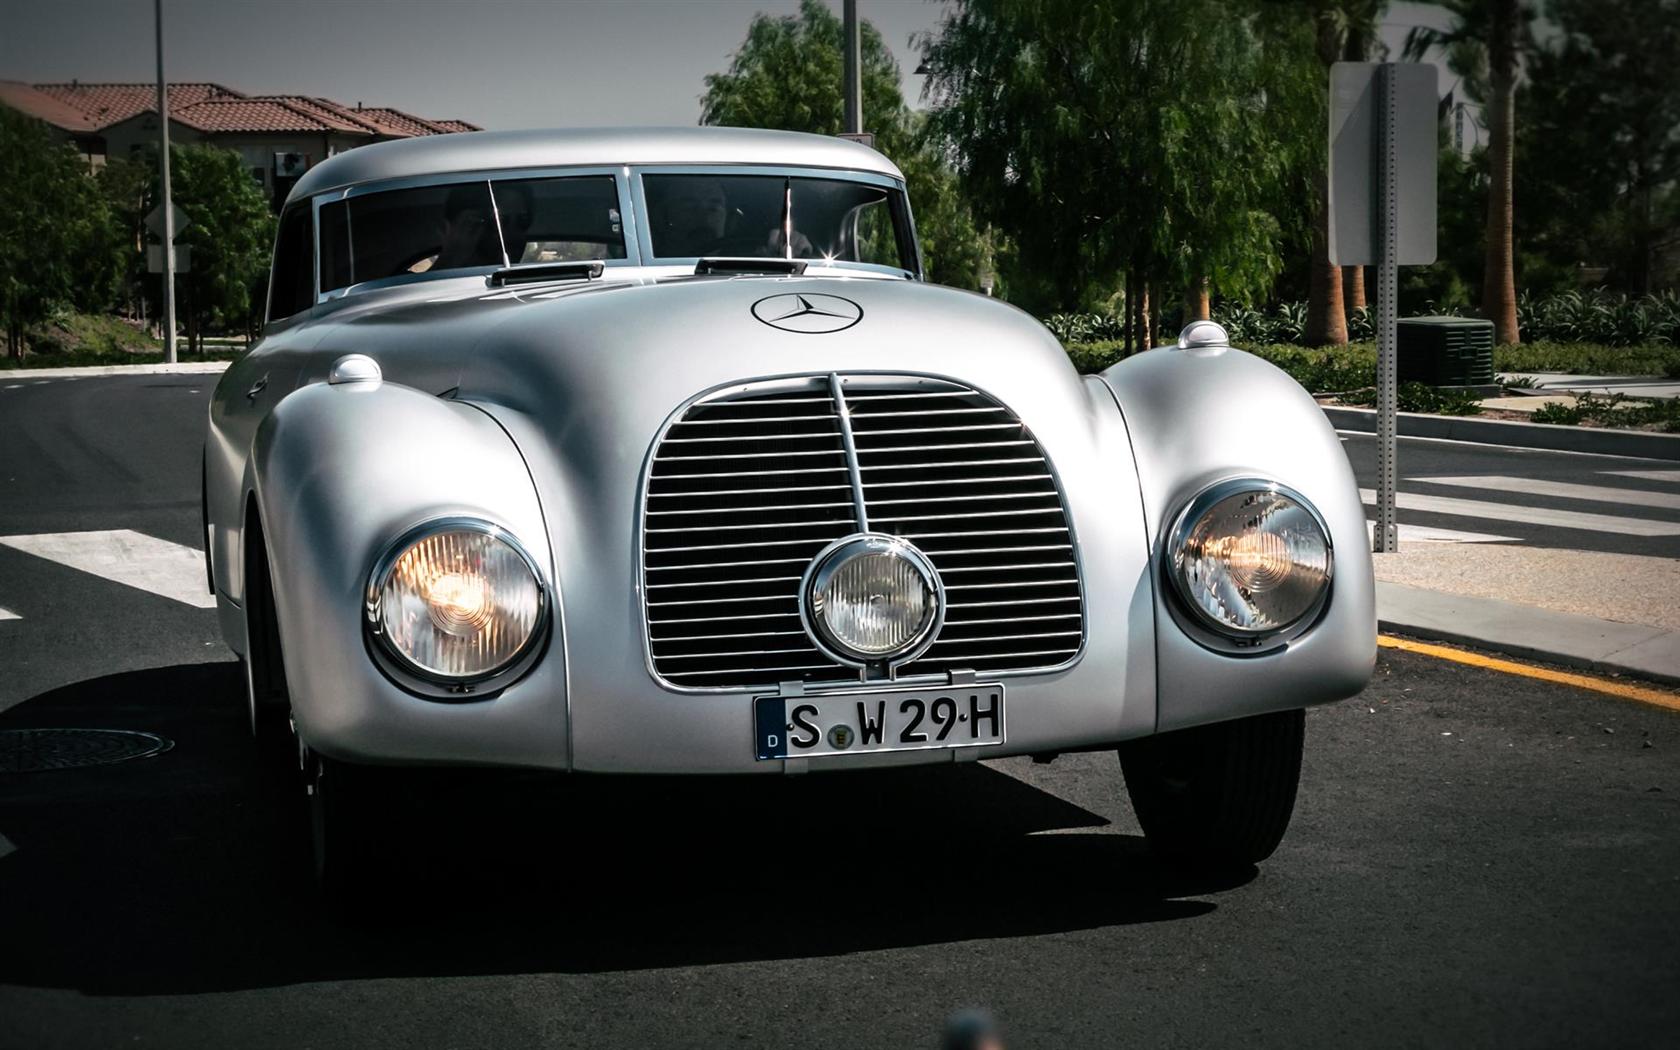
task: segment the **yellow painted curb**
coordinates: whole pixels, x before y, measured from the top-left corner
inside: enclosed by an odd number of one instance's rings
[[[1378,644],[1382,647],[1401,650],[1486,669],[1575,687],[1680,712],[1680,694],[1610,680],[1587,675],[1534,666],[1449,647],[1413,641],[1386,635],[1379,635]]]

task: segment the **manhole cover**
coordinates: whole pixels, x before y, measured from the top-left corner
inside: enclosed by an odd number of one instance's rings
[[[43,728],[0,731],[0,773],[17,773],[97,766],[160,754],[172,748],[173,742],[150,733],[115,730],[67,728]]]

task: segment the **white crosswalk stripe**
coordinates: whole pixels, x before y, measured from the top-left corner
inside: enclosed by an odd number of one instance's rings
[[[1400,492],[1397,496],[1398,508],[1404,510],[1626,535],[1656,537],[1680,535],[1680,523],[1631,518],[1593,513]],[[1371,489],[1361,489],[1361,500],[1368,505],[1376,505],[1376,492]]]
[[[1399,541],[1404,544],[1417,543],[1503,543],[1517,542],[1517,538],[1504,536],[1437,528],[1427,526],[1399,523]],[[1371,529],[1375,530],[1375,522],[1370,522]]]
[[[0,538],[1,545],[198,608],[214,608],[216,603],[206,586],[203,555],[192,548],[126,529],[117,530],[6,536]]]
[[[1414,482],[1495,491],[1515,492],[1542,496],[1668,509],[1680,509],[1680,495],[1636,489],[1504,476],[1455,476],[1451,477],[1422,477],[1407,479]]]
[[[1630,470],[1628,471],[1610,471],[1606,473],[1618,476],[1654,481],[1680,483],[1680,470]]]

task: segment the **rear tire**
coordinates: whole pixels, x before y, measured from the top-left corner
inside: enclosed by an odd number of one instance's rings
[[[1304,710],[1290,710],[1161,734],[1123,744],[1118,755],[1136,815],[1151,849],[1168,860],[1224,866],[1258,863],[1273,854],[1289,825],[1297,793],[1304,740]]]

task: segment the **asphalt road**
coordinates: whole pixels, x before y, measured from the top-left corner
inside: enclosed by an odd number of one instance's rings
[[[1407,526],[1463,532],[1539,547],[1680,558],[1680,465],[1674,462],[1488,446],[1465,442],[1402,438],[1399,443],[1401,548],[1405,548]],[[1374,435],[1345,433],[1342,440],[1362,489],[1376,488],[1377,443]],[[1374,518],[1373,500],[1367,498],[1367,515]]]
[[[1201,878],[1161,868],[1142,846],[1112,754],[1069,755],[1047,766],[1016,760],[892,777],[809,777],[750,783],[491,776],[415,783],[391,818],[400,832],[390,897],[358,924],[330,923],[307,893],[297,806],[252,766],[237,674],[206,610],[5,545],[6,537],[121,529],[196,548],[198,429],[210,386],[195,376],[15,383],[0,375],[0,609],[0,728],[82,726],[153,731],[175,742],[167,754],[122,764],[0,778],[0,1047],[932,1046],[947,1011],[979,1003],[997,1012],[1012,1048],[1156,1046],[1674,1046],[1680,1014],[1680,716],[1597,694],[1385,650],[1373,685],[1358,699],[1309,712],[1306,767],[1295,822],[1278,853],[1260,868]],[[1440,454],[1442,476],[1530,476],[1584,466],[1464,446],[1418,451],[1406,443],[1411,464]],[[1595,530],[1558,530],[1552,537],[1606,543]],[[1488,529],[1457,515],[1438,527]]]

